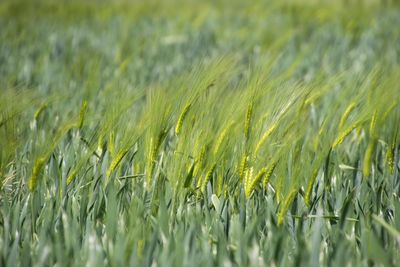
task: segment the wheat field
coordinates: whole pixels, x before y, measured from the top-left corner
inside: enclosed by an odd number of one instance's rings
[[[400,260],[400,82],[400,7],[398,1],[257,0],[253,1],[225,0],[212,1],[178,0],[154,1],[5,0],[0,2],[0,266],[396,266]]]

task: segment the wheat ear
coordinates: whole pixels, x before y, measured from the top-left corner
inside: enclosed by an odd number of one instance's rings
[[[284,221],[284,217],[289,209],[290,206],[294,200],[298,192],[298,190],[297,189],[293,189],[289,194],[279,212],[277,222],[278,220],[278,225],[282,225],[283,221]]]
[[[248,166],[249,156],[248,157],[246,153],[245,153],[242,158],[239,165],[239,176],[241,179],[242,181],[245,177],[244,176]]]
[[[389,168],[390,174],[393,174],[394,170],[394,151],[395,147],[394,143],[389,147],[388,147],[386,155],[386,160]]]
[[[248,170],[248,176],[246,176],[245,183],[245,194],[246,198],[249,198],[251,194],[254,190],[257,184],[268,171],[268,169],[266,168],[262,168],[257,174],[254,178],[254,179],[252,178],[253,168],[250,168],[249,172]]]
[[[34,120],[37,121],[39,117],[43,112],[46,108],[47,110],[48,105],[47,103],[43,103],[35,113],[34,116]]]
[[[308,207],[310,206],[310,202],[313,186],[315,182],[316,178],[318,174],[319,168],[316,168],[313,172],[308,183],[307,188],[306,190],[304,200],[305,198],[305,203]]]
[[[213,152],[215,156],[218,153],[221,146],[226,137],[226,136],[233,125],[233,122],[223,129],[223,130],[217,139],[216,144]]]
[[[353,124],[341,133],[334,142],[332,148],[334,149],[343,142],[346,138],[354,129],[358,127],[358,124]]]
[[[47,158],[46,157],[42,157],[38,159],[37,159],[32,170],[32,172],[31,176],[29,180],[29,187],[30,191],[32,191],[36,188],[38,176],[39,176],[40,172],[42,169],[47,160]]]
[[[375,110],[371,119],[369,131],[370,131],[370,135],[371,137],[375,136],[376,127],[377,119],[377,110]]]
[[[190,103],[186,105],[182,111],[178,119],[175,129],[175,134],[178,135],[179,135],[180,132],[183,124],[183,122],[189,111],[191,107],[191,103]]]
[[[264,177],[263,183],[263,187],[266,188],[270,180],[271,175],[272,177],[273,171],[274,171],[276,167],[278,162],[276,161],[271,164],[271,165],[268,169]]]
[[[253,111],[253,102],[251,102],[248,107],[247,109],[245,121],[244,130],[245,136],[247,141],[249,138],[251,127],[251,123]]]
[[[129,150],[127,149],[123,149],[125,150],[120,151],[113,160],[110,165],[106,173],[107,177],[110,177],[113,171],[114,171],[121,161],[125,156],[128,152]]]
[[[355,108],[356,107],[356,103],[354,102],[352,102],[347,108],[343,114],[340,120],[339,125],[339,130],[341,130],[342,129],[350,114]]]
[[[216,167],[216,163],[214,163],[210,169],[206,174],[203,180],[202,179],[201,187],[200,189],[202,193],[204,193],[208,183],[211,178],[212,175]]]
[[[79,120],[77,127],[77,128],[81,129],[83,125],[85,119],[86,111],[87,113],[87,108],[88,104],[87,101],[83,101],[80,111]]]
[[[371,140],[369,143],[365,152],[363,163],[363,174],[365,177],[369,177],[370,175],[371,165],[372,157],[375,147],[375,140]]]
[[[259,151],[262,146],[267,140],[275,130],[277,127],[278,123],[276,121],[263,135],[258,143],[257,143],[255,151],[255,154],[258,154]]]

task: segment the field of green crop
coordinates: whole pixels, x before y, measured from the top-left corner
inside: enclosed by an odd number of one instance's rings
[[[154,1],[5,0],[0,2],[0,266],[314,266],[399,266],[400,255],[400,3],[396,1],[362,0],[344,1],[302,0],[222,0],[214,1],[176,0]]]

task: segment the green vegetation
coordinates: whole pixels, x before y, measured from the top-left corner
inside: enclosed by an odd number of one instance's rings
[[[144,1],[10,1],[0,2],[0,266],[362,266],[396,266],[400,260],[400,85],[400,6],[394,1],[196,1],[192,0]]]

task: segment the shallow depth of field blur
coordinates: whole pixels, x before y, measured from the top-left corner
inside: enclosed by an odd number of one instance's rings
[[[156,1],[2,0],[0,4],[0,266],[380,266],[397,266],[400,257],[400,2],[387,0],[331,1],[316,0],[218,1],[173,0]]]

